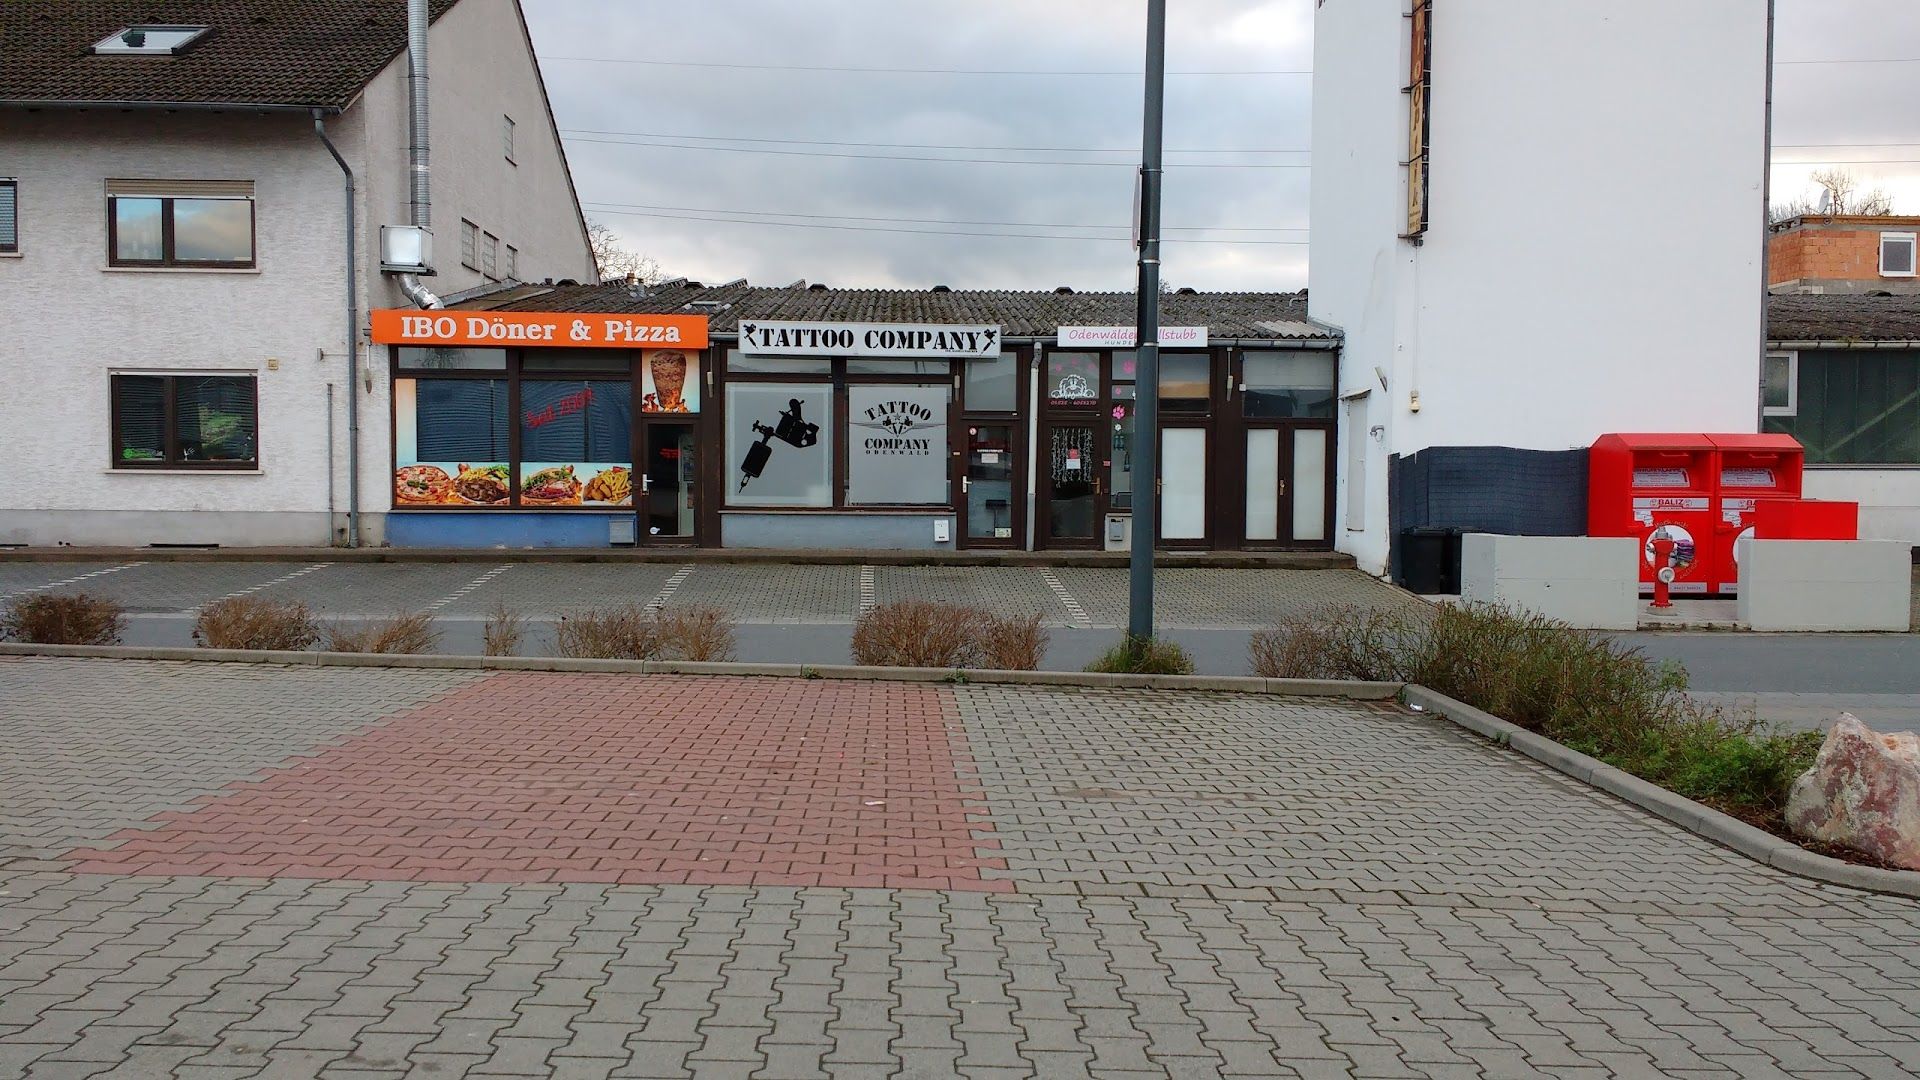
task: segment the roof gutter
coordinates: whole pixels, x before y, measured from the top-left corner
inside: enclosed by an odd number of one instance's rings
[[[1771,350],[1785,349],[1800,350],[1858,350],[1897,349],[1905,350],[1920,349],[1920,339],[1890,339],[1882,340],[1770,340],[1766,347]]]
[[[336,116],[344,111],[343,107],[289,103],[240,103],[50,99],[0,99],[0,107],[32,109],[195,111],[229,111],[310,115],[317,112]]]

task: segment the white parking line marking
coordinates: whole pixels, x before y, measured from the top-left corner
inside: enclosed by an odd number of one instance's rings
[[[1040,572],[1046,583],[1067,610],[1076,628],[1087,629],[1092,627],[1093,623],[1082,605],[1067,590],[1061,581],[1051,568],[1040,568]]]
[[[235,599],[275,586],[285,583],[332,565],[328,563],[321,563],[307,566],[299,570],[293,571],[274,579],[232,592],[208,602],[215,603],[226,600]],[[200,605],[182,610],[179,614],[190,615],[199,613]]]
[[[79,583],[128,569],[146,565],[144,562],[134,562],[93,571],[65,579],[27,588],[17,592],[0,596],[0,603],[15,598]]]
[[[490,582],[511,568],[511,564],[502,564],[494,568],[450,594],[435,601],[426,608],[426,612],[433,612],[459,599]]]
[[[877,606],[876,570],[874,566],[864,565],[860,568],[859,581],[859,602],[861,615],[871,611]]]
[[[666,582],[658,594],[645,605],[645,610],[656,611],[663,607],[677,590],[695,570],[694,564],[687,564],[680,567]]]

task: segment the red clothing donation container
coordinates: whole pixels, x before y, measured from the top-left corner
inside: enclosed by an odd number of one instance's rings
[[[1715,444],[1704,434],[1615,434],[1604,435],[1590,448],[1589,534],[1595,536],[1632,536],[1640,539],[1643,555],[1640,578],[1643,592],[1652,592],[1654,568],[1654,539],[1672,539],[1675,543],[1672,559],[1675,575],[1672,592],[1682,595],[1703,595],[1723,576],[1712,562],[1717,465]]]
[[[1713,591],[1727,595],[1737,591],[1739,571],[1738,540],[1754,534],[1754,516],[1758,499],[1800,500],[1805,451],[1793,436],[1782,434],[1712,434],[1707,436],[1717,450],[1715,524],[1710,541],[1713,555],[1708,564],[1717,572],[1711,583]]]
[[[1751,519],[1753,533],[1758,539],[1807,540],[1858,540],[1858,502],[1760,498]]]

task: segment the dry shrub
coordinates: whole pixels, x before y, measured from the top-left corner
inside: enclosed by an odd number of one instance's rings
[[[726,662],[734,659],[736,643],[734,625],[726,612],[705,606],[657,610],[654,615],[656,645],[661,658],[700,662]]]
[[[655,658],[660,650],[660,626],[652,614],[637,604],[599,609],[593,609],[562,617],[556,625],[556,648],[559,655],[566,657],[600,659],[644,660]]]
[[[327,650],[335,652],[377,654],[417,654],[431,652],[437,644],[439,636],[431,616],[424,613],[405,613],[383,620],[352,627],[337,623],[328,630]]]
[[[972,666],[977,655],[984,613],[975,608],[922,601],[904,601],[875,606],[862,613],[856,621],[851,644],[852,658],[856,664],[878,666],[957,668]]]
[[[1024,618],[1006,617],[987,617],[983,626],[980,661],[982,668],[994,670],[1038,670],[1048,648],[1050,634],[1040,624],[1040,615],[1034,614]]]
[[[483,630],[483,651],[486,656],[511,656],[516,654],[524,636],[526,620],[525,616],[512,611],[502,601],[497,603],[489,615]]]
[[[1131,636],[1116,645],[1087,667],[1086,671],[1098,673],[1158,675],[1192,675],[1195,671],[1195,665],[1189,653],[1175,642],[1160,638],[1139,638]]]
[[[321,631],[310,610],[300,602],[278,602],[258,597],[238,597],[209,603],[199,610],[192,636],[203,648],[304,651],[320,639]]]
[[[124,627],[123,609],[115,602],[81,593],[77,594],[38,594],[18,596],[8,601],[0,617],[0,640],[10,639],[25,643],[71,645],[112,645],[120,642]]]
[[[1268,678],[1328,679],[1383,681],[1420,681],[1415,673],[1425,665],[1430,646],[1428,638],[1432,616],[1352,605],[1325,606],[1273,629],[1255,632],[1248,651],[1255,675]]]

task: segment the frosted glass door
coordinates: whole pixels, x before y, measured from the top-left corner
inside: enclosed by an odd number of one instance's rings
[[[1272,428],[1251,428],[1247,432],[1246,541],[1279,541],[1281,498],[1280,430]]]
[[[1292,498],[1292,539],[1296,542],[1321,542],[1327,539],[1326,521],[1327,499],[1326,475],[1329,433],[1325,428],[1298,428],[1293,431],[1291,492]]]
[[[1206,538],[1207,431],[1199,428],[1164,428],[1162,434],[1162,513],[1161,538],[1168,540],[1200,540]]]

